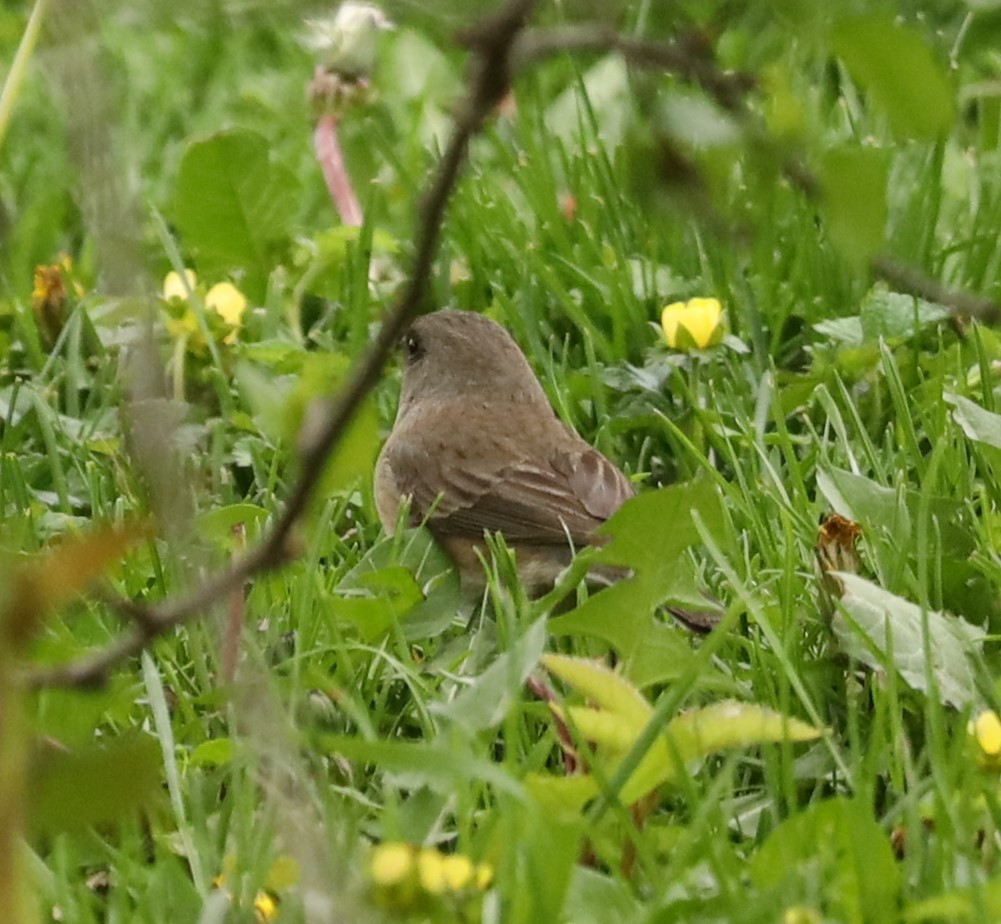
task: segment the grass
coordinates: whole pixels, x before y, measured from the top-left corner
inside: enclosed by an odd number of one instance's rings
[[[997,101],[982,89],[995,75],[992,16],[945,2],[928,11],[886,4],[929,49],[958,107],[940,137],[905,136],[869,84],[832,53],[829,12],[738,10],[712,35],[723,64],[756,73],[763,88],[750,98],[766,129],[754,136],[679,83],[592,58],[554,59],[517,81],[517,115],[497,118],[477,141],[450,206],[432,282],[432,304],[486,312],[512,330],[562,417],[635,476],[644,499],[618,528],[640,580],[592,596],[566,587],[576,607],[556,614],[510,587],[501,550],[487,607],[464,606],[439,551],[420,533],[383,537],[370,497],[368,470],[394,415],[399,371],[390,367],[303,526],[298,558],[121,666],[102,690],[45,690],[19,699],[28,730],[0,748],[0,771],[26,766],[24,874],[43,921],[240,921],[267,919],[270,895],[279,921],[966,921],[998,918],[998,767],[967,734],[968,719],[997,705],[1001,500],[997,333],[875,283],[866,262],[873,210],[846,181],[812,202],[781,177],[780,158],[792,151],[824,180],[828,152],[887,179],[877,247],[950,284],[998,297]],[[392,7],[401,28],[383,43],[374,101],[342,119],[341,138],[368,220],[358,236],[339,229],[312,156],[298,7],[181,4],[173,14],[109,4],[82,21],[53,6],[0,147],[0,489],[5,567],[4,639],[10,640],[18,575],[55,540],[114,523],[152,520],[155,531],[108,565],[108,582],[131,599],[174,596],[258,537],[296,477],[296,433],[310,398],[331,391],[361,350],[408,267],[416,207],[463,76],[450,13]],[[256,250],[241,263],[215,245],[198,207],[218,190],[178,181],[193,145],[222,130],[255,132],[267,157],[256,178],[290,191],[247,236]],[[617,742],[572,719],[598,793],[579,805],[567,794],[563,754],[551,712],[522,682],[533,671],[573,704],[585,695],[539,667],[543,652],[609,659],[642,696],[653,718],[629,725],[604,680],[585,697],[616,716]],[[22,653],[5,643],[0,677],[106,646],[124,626],[98,597],[67,602]],[[744,747],[683,749],[678,714],[734,699],[823,729],[816,742],[744,732]],[[198,269],[200,291],[229,278],[251,301],[235,343],[206,310],[201,329],[178,347],[185,308],[152,297],[177,262]],[[373,886],[371,845],[399,841],[422,849],[427,880],[447,854],[492,868],[491,885],[432,894],[412,876]],[[834,511],[861,525],[860,572],[869,584],[841,606],[826,603],[814,564],[819,522]],[[705,294],[725,303],[730,340],[699,355],[667,350],[656,327],[662,305]],[[667,621],[656,605],[703,589],[724,601],[726,627],[703,640]],[[50,335],[32,306],[33,272],[70,254],[65,312]],[[615,10],[619,27],[662,39],[713,9]],[[655,794],[629,807],[615,796],[656,743],[667,743]],[[122,347],[152,305],[160,369],[135,369]],[[0,12],[0,45],[13,56],[28,10]],[[118,240],[96,206],[111,192],[134,239]],[[225,678],[226,619],[242,621],[235,680]],[[988,633],[952,654],[959,618]],[[16,782],[0,787],[4,810],[20,797]],[[43,563],[38,586],[65,576]]]

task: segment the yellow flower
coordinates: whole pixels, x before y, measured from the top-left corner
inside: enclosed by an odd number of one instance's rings
[[[414,866],[414,857],[412,848],[408,844],[400,842],[390,842],[381,844],[373,850],[369,869],[371,878],[377,886],[388,887],[396,885],[408,878],[413,870]]]
[[[255,917],[257,921],[265,923],[276,920],[278,912],[277,902],[266,892],[257,892],[254,902]]]
[[[448,889],[454,892],[462,891],[472,883],[475,873],[475,869],[468,857],[460,854],[445,856],[442,860],[442,874]]]
[[[433,895],[438,895],[445,891],[448,887],[445,875],[444,858],[440,852],[432,848],[428,848],[420,851],[417,860],[418,873],[421,886],[426,893]]]
[[[218,315],[231,330],[223,339],[226,343],[234,343],[247,307],[247,299],[239,289],[230,282],[221,282],[211,287],[204,297],[205,307]],[[167,303],[187,302],[189,293],[197,292],[198,278],[194,271],[186,268],[183,277],[175,271],[169,272],[163,280],[162,297]],[[198,322],[189,306],[182,314],[169,317],[166,326],[173,337],[178,338],[194,335],[198,330]]]
[[[781,919],[782,924],[822,924],[822,919],[819,913],[813,908],[806,906],[792,906],[785,909]]]
[[[174,299],[187,300],[189,291],[193,292],[197,284],[197,277],[193,270],[185,268],[184,275],[187,281],[187,287],[178,272],[171,271],[164,278],[162,289],[162,297],[167,301]]]
[[[481,891],[484,891],[492,884],[494,871],[492,866],[486,863],[481,863],[476,868],[476,888]]]
[[[213,310],[218,314],[233,328],[239,328],[242,323],[242,318],[247,306],[247,299],[239,289],[230,282],[221,282],[213,286],[206,295],[205,300],[206,307]]]
[[[694,298],[686,302],[678,302],[667,305],[662,311],[661,322],[666,343],[673,349],[705,348],[719,342],[723,335],[722,310],[720,302],[714,298]]]
[[[992,710],[985,710],[969,722],[968,731],[974,738],[980,751],[979,758],[980,764],[986,768],[993,769],[1001,769],[1001,718]]]

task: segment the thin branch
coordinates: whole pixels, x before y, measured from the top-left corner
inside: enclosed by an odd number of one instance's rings
[[[125,659],[140,652],[156,638],[192,618],[243,585],[251,576],[278,568],[292,557],[294,543],[291,536],[314,494],[327,459],[349,425],[362,400],[375,385],[388,358],[404,331],[423,306],[445,211],[465,159],[470,139],[476,134],[509,87],[511,47],[538,0],[511,0],[497,13],[466,32],[461,39],[473,52],[471,85],[457,115],[453,133],[439,163],[420,212],[413,265],[405,289],[384,320],[378,335],[337,397],[326,406],[321,418],[304,437],[301,448],[301,473],[282,512],[265,538],[227,568],[210,575],[186,594],[143,607],[137,603],[128,609],[133,626],[105,648],[76,660],[29,674],[25,681],[32,687],[92,687],[104,684],[110,671]]]
[[[915,267],[903,263],[887,255],[879,255],[870,262],[875,275],[894,286],[899,291],[942,305],[955,314],[972,318],[986,324],[995,324],[1001,321],[1001,304],[994,300],[965,290],[953,289],[928,276]]]
[[[618,52],[629,62],[643,68],[659,68],[702,86],[726,111],[735,112],[740,109],[747,94],[757,83],[751,74],[722,71],[715,62],[711,47],[701,34],[695,33],[678,42],[659,42],[621,34],[609,27],[598,24],[584,24],[527,30],[518,37],[511,55],[512,64],[517,72],[555,54],[579,51]]]

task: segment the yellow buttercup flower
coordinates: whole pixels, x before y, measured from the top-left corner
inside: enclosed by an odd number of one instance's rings
[[[417,859],[418,874],[421,887],[427,894],[438,895],[445,891],[448,887],[445,874],[444,857],[440,852],[432,848],[428,848],[421,851]]]
[[[988,769],[1001,769],[1001,717],[992,710],[985,710],[969,721],[968,730],[973,737],[979,750],[978,758],[981,765]]]
[[[447,887],[450,891],[457,892],[464,890],[473,883],[475,875],[475,867],[469,858],[460,854],[444,856],[441,863],[443,877]]]
[[[278,912],[278,904],[267,892],[257,892],[254,902],[255,919],[263,924],[276,920]]]
[[[230,282],[221,282],[210,288],[206,295],[205,300],[206,307],[215,311],[233,328],[239,328],[242,323],[242,318],[247,306],[247,299],[239,289]]]
[[[226,343],[233,343],[242,324],[242,319],[248,304],[245,295],[231,282],[221,282],[212,286],[204,296],[205,307],[215,313],[229,326],[230,330],[223,339]],[[186,268],[183,277],[174,270],[165,275],[162,287],[162,297],[167,303],[186,302],[189,294],[198,291],[198,278],[194,271]],[[176,338],[186,337],[196,334],[199,325],[189,306],[182,314],[169,317],[167,323],[168,331]]]
[[[411,876],[414,866],[414,852],[409,844],[398,842],[388,842],[380,845],[373,850],[370,862],[369,870],[372,881],[378,886],[388,887],[396,885]]]
[[[661,322],[665,340],[668,346],[674,349],[704,349],[721,341],[724,331],[722,306],[716,298],[694,298],[686,302],[678,302],[667,305],[662,311]]]

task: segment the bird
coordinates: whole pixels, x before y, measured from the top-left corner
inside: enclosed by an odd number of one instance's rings
[[[407,501],[409,525],[424,524],[458,567],[463,585],[477,590],[486,584],[480,555],[486,554],[485,533],[500,533],[515,555],[520,579],[531,596],[547,590],[571,560],[574,550],[608,541],[594,532],[635,492],[632,483],[616,465],[558,417],[520,347],[504,327],[477,312],[443,309],[417,318],[403,338],[403,378],[397,418],[376,462],[374,493],[379,518],[388,535],[396,530],[402,502]]]

